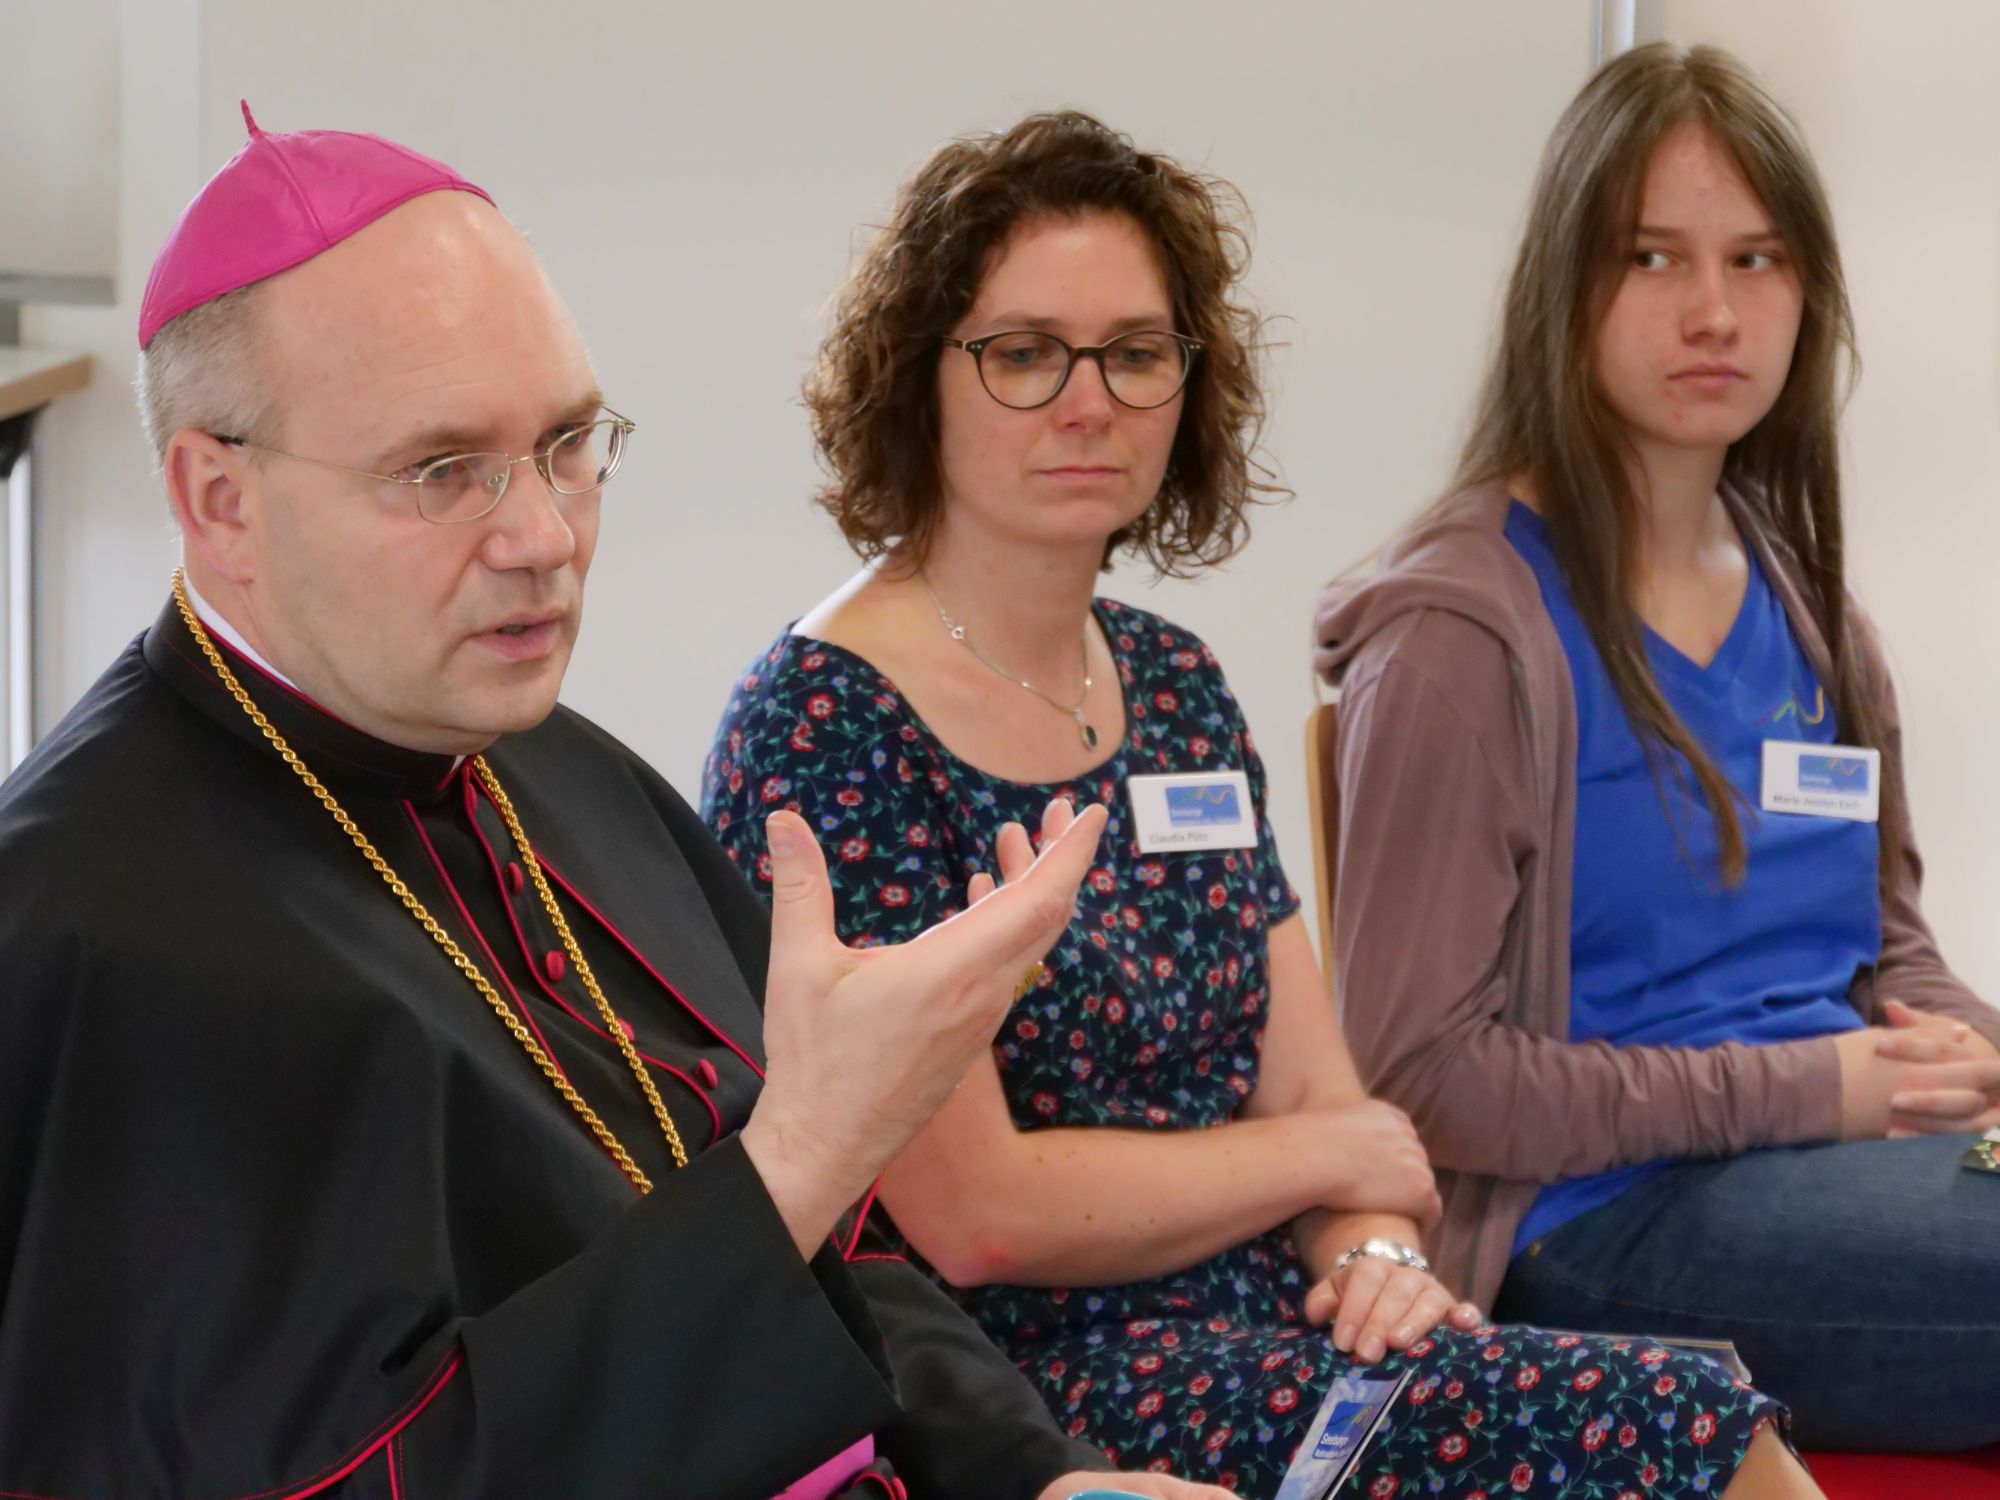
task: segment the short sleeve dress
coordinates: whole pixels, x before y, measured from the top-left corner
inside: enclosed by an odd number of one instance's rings
[[[1101,598],[1093,606],[1124,686],[1128,732],[1099,766],[1067,783],[1025,784],[998,779],[952,754],[876,667],[837,645],[784,633],[739,676],[703,770],[703,814],[740,868],[769,899],[763,817],[788,806],[809,819],[829,852],[840,932],[858,946],[901,941],[961,909],[970,875],[995,868],[994,841],[1009,820],[1034,828],[1050,797],[1104,804],[1111,815],[1071,926],[1050,955],[1042,982],[1012,1008],[994,1042],[1003,1088],[1017,1128],[1197,1129],[1226,1122],[1256,1087],[1268,986],[1266,933],[1298,910],[1267,817],[1265,775],[1251,733],[1214,657],[1200,640],[1151,614]],[[1062,1288],[992,1285],[952,1293],[1036,1385],[1061,1424],[1124,1467],[1169,1469],[1252,1494],[1272,1494],[1329,1383],[1351,1363],[1301,1317],[1307,1278],[1282,1227],[1165,1277],[1129,1285]],[[1652,1343],[1488,1327],[1467,1335],[1440,1332],[1361,1374],[1417,1369],[1363,1469],[1370,1500],[1392,1496],[1633,1495],[1721,1491],[1759,1423],[1783,1411],[1709,1362]],[[1245,773],[1254,806],[1255,848],[1160,854],[1140,850],[1126,783],[1135,775],[1227,770]]]

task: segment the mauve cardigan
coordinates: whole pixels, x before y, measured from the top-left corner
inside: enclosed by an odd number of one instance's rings
[[[1569,1041],[1571,891],[1578,725],[1567,659],[1532,572],[1503,535],[1510,497],[1497,483],[1462,492],[1390,548],[1370,575],[1340,580],[1323,593],[1316,616],[1316,670],[1341,692],[1334,792],[1332,954],[1345,1029],[1367,1086],[1412,1115],[1437,1168],[1445,1214],[1428,1247],[1446,1284],[1489,1308],[1507,1270],[1515,1230],[1543,1183],[1664,1156],[1719,1157],[1770,1146],[1835,1138],[1841,1082],[1832,1038],[1700,1049]],[[2000,1044],[2000,1013],[1973,995],[1946,967],[1919,909],[1920,863],[1908,829],[1881,829],[1904,846],[1901,872],[1883,901],[1880,962],[1858,974],[1849,997],[1867,1021],[1879,1019],[1878,995],[1966,1021]],[[1799,568],[1738,496],[1725,494],[1740,530],[1758,555],[1820,680],[1831,680],[1826,645],[1804,601]],[[1849,619],[1881,721],[1884,775],[1901,783],[1900,727],[1885,658],[1865,615],[1850,606]]]

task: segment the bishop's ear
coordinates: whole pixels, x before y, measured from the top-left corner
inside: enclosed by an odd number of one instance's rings
[[[162,479],[186,547],[202,558],[217,575],[239,585],[250,581],[254,571],[256,506],[254,491],[259,478],[254,453],[195,428],[183,428],[169,439],[162,461]]]

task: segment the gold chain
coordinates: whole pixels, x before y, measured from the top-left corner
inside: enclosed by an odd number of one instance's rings
[[[686,1151],[670,1114],[624,1026],[611,1007],[556,900],[545,873],[526,836],[513,805],[484,756],[474,756],[473,766],[500,811],[518,852],[537,889],[550,920],[561,938],[566,954],[640,1086],[669,1145],[677,1168],[687,1165]]]
[[[174,571],[171,590],[178,610],[203,653],[236,702],[347,835],[362,856],[495,1012],[497,1017],[642,1194],[652,1191],[651,1181],[608,1126],[563,1074],[509,1004],[401,879],[322,782],[307,767],[241,685],[190,606],[180,568]],[[506,793],[483,756],[476,756],[472,765],[500,811],[571,962],[643,1091],[667,1141],[677,1168],[687,1165],[686,1152],[674,1122],[635,1047],[603,993],[560,908]]]

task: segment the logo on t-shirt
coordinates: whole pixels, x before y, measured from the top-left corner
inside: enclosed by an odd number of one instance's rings
[[[1789,716],[1804,726],[1816,726],[1825,719],[1826,707],[1823,687],[1814,684],[1815,703],[1812,712],[1807,713],[1800,698],[1795,695],[1775,710],[1767,722],[1769,726],[1776,726]]]

